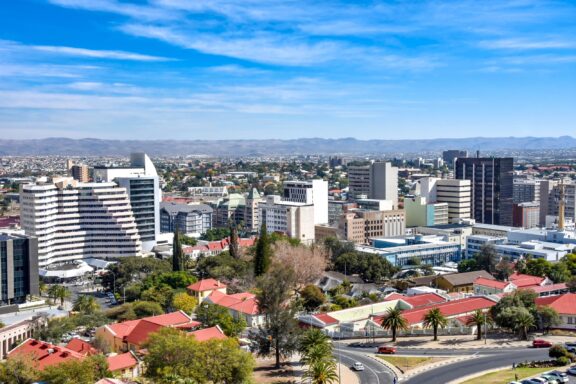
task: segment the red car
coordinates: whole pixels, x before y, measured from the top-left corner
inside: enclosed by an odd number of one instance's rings
[[[534,339],[532,345],[535,348],[547,348],[552,347],[552,343],[548,341],[540,339]]]
[[[385,346],[379,346],[377,352],[377,353],[382,354],[394,354],[396,353],[396,349],[395,347]]]

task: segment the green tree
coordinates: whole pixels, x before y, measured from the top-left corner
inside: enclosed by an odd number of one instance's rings
[[[242,259],[235,259],[226,251],[218,255],[206,257],[200,257],[197,261],[197,265],[196,269],[199,276],[203,278],[208,278],[210,277],[218,280],[229,281],[235,280],[243,281],[248,280],[253,270],[251,263]]]
[[[49,288],[49,296],[55,300],[60,300],[60,306],[63,306],[65,300],[71,297],[71,293],[69,289],[67,287],[60,285],[54,285]]]
[[[326,298],[324,294],[320,288],[315,285],[307,285],[301,292],[301,297],[303,306],[306,310],[310,312],[315,310],[319,307],[326,302]]]
[[[230,236],[230,232],[229,228],[210,228],[212,229],[208,229],[205,233],[201,235],[201,239],[203,240],[210,241],[216,241],[221,240]]]
[[[328,351],[326,356],[330,356],[332,351],[332,345],[330,340],[328,336],[318,329],[314,328],[310,328],[303,333],[300,337],[299,343],[298,350],[302,356],[308,355],[314,346],[320,346]]]
[[[81,360],[71,360],[55,365],[46,366],[40,373],[41,380],[52,384],[92,384],[104,377],[110,377],[112,376],[108,369],[106,358],[102,355],[94,355]]]
[[[440,311],[438,308],[431,309],[424,315],[423,322],[424,327],[433,329],[434,337],[434,341],[438,341],[438,328],[444,328],[448,325],[448,321],[444,315]]]
[[[311,384],[328,384],[337,383],[339,380],[335,361],[329,359],[325,359],[312,363],[302,377],[306,379],[310,379]]]
[[[246,321],[242,318],[235,319],[226,308],[213,304],[207,303],[203,303],[196,308],[196,319],[206,327],[210,327],[218,325],[227,336],[237,337],[247,326]]]
[[[475,258],[470,258],[472,259],[468,259],[460,261],[458,265],[458,272],[461,273],[475,271],[482,269],[478,264]]]
[[[31,384],[38,381],[37,361],[36,363],[31,356],[21,354],[14,356],[0,364],[0,382],[10,384]]]
[[[176,329],[166,327],[155,333],[151,334],[146,345],[148,352],[145,358],[145,363],[147,367],[146,375],[155,382],[166,383],[181,383],[209,384],[246,383],[250,380],[255,363],[252,355],[239,349],[237,341],[233,339],[219,340],[211,340],[203,342],[199,342]]]
[[[476,326],[477,330],[477,335],[476,339],[481,341],[482,337],[483,328],[493,324],[492,317],[488,313],[481,310],[476,310],[473,314],[469,316],[465,324],[470,327]]]
[[[260,235],[256,244],[255,254],[254,259],[254,273],[257,277],[262,275],[266,273],[270,266],[272,254],[272,250],[266,226],[264,223],[261,228]]]
[[[81,312],[87,314],[92,314],[100,310],[100,306],[94,296],[86,295],[80,295],[75,299],[73,306],[73,311]]]
[[[185,258],[179,238],[180,234],[177,226],[174,231],[173,245],[172,264],[172,272],[184,271],[184,258]]]
[[[559,262],[560,263],[555,263],[551,265],[550,269],[547,276],[555,283],[560,283],[567,282],[571,279],[572,275],[571,271],[565,263]]]
[[[192,313],[197,305],[198,304],[196,298],[192,297],[192,296],[185,292],[179,292],[174,294],[172,298],[172,307],[177,310],[180,310],[188,314]]]
[[[408,322],[402,314],[401,310],[397,308],[389,308],[386,313],[385,317],[383,319],[381,324],[383,328],[387,330],[391,330],[392,334],[392,342],[396,342],[397,330],[408,330]]]
[[[240,250],[239,243],[238,228],[236,224],[231,223],[230,226],[230,237],[229,252],[231,256],[235,259],[239,259],[241,255]]]
[[[531,328],[535,326],[535,323],[533,315],[525,309],[520,309],[522,310],[518,311],[514,320],[515,330],[520,334],[521,340],[528,340],[528,332]]]
[[[108,267],[110,273],[102,274],[102,285],[108,290],[112,290],[115,284],[117,291],[122,291],[123,288],[135,283],[143,282],[149,276],[153,274],[159,274],[171,271],[171,264],[168,260],[163,260],[151,257],[122,257],[114,264]]]
[[[543,330],[547,333],[553,327],[561,324],[561,320],[559,315],[557,311],[553,308],[548,306],[537,307],[536,313],[537,321],[538,319],[539,328]]]
[[[276,368],[280,368],[280,360],[282,356],[289,356],[297,349],[299,329],[296,317],[296,309],[291,300],[292,293],[296,286],[296,282],[293,271],[289,268],[275,265],[271,270],[257,280],[257,300],[260,312],[265,315],[265,324],[259,328],[255,335],[258,355],[267,356],[274,354]]]
[[[546,260],[542,258],[532,258],[527,260],[526,265],[526,273],[530,275],[542,277],[548,276],[550,272],[551,268],[551,263]]]
[[[173,290],[172,288],[166,285],[162,284],[162,285],[153,286],[146,290],[141,293],[141,299],[145,301],[158,303],[164,308],[168,308],[171,302]]]
[[[141,318],[151,316],[159,315],[165,313],[159,303],[153,302],[143,301],[139,301],[132,304],[132,308],[137,318]]]
[[[481,246],[481,247],[479,252],[474,255],[476,261],[479,268],[491,273],[495,271],[495,267],[498,262],[499,257],[493,244],[485,244]]]
[[[569,357],[570,354],[564,346],[560,344],[557,344],[550,347],[549,352],[549,357],[554,358]]]

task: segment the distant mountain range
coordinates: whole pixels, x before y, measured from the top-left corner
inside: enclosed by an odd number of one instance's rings
[[[51,138],[31,140],[10,140],[0,139],[0,155],[78,155],[83,156],[127,155],[131,152],[142,151],[154,156],[171,155],[255,156],[262,155],[319,154],[342,154],[347,155],[376,154],[428,153],[451,149],[459,149],[471,151],[534,150],[555,150],[576,148],[576,138],[568,136],[559,137],[525,137],[438,139],[386,140],[359,140],[352,138],[331,139],[315,138],[306,138],[287,140],[266,139],[262,140],[118,140]]]

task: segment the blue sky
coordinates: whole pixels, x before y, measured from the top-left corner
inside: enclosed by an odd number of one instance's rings
[[[545,136],[576,135],[576,0],[430,0],[396,1],[194,0],[16,0],[3,2],[0,11],[0,134],[3,138],[88,137],[119,139],[188,139],[346,137],[387,139],[492,136]]]

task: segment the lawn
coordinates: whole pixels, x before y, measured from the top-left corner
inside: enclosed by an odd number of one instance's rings
[[[378,358],[382,359],[395,366],[404,372],[408,371],[414,368],[424,365],[430,364],[438,361],[445,360],[445,358],[425,357],[412,356],[408,357],[400,356],[386,356],[378,355]]]
[[[517,374],[519,380],[539,374],[545,372],[550,371],[555,369],[553,368],[517,368],[515,371],[510,368],[503,370],[494,372],[486,374],[464,382],[460,384],[500,384],[509,382],[515,380],[515,374]]]

